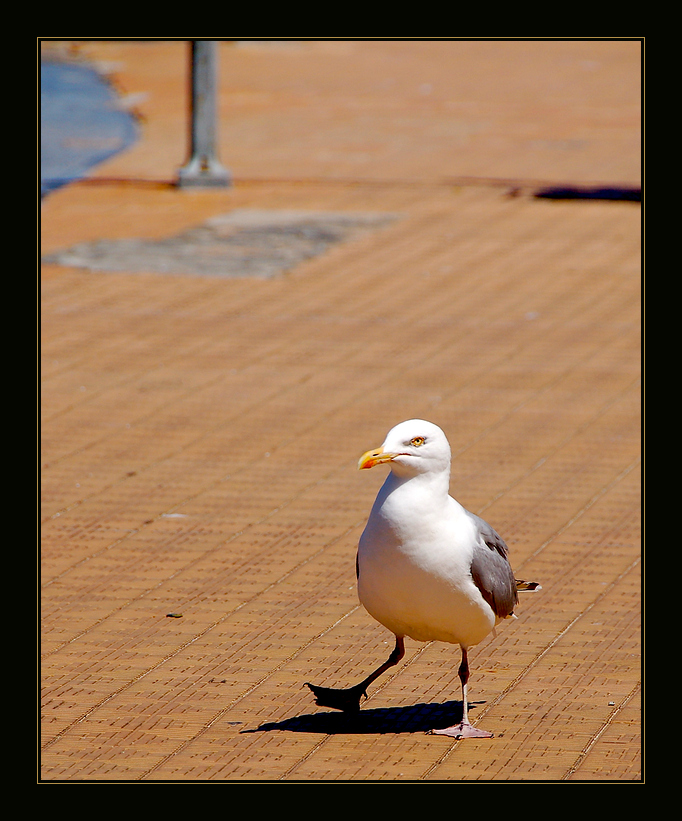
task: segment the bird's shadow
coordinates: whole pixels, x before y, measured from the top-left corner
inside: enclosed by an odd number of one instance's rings
[[[326,712],[310,713],[275,722],[267,722],[255,728],[241,730],[242,733],[267,732],[275,730],[304,733],[343,734],[372,734],[428,732],[433,729],[442,729],[462,721],[462,701],[449,701],[441,703],[424,703],[402,707],[365,709],[355,713],[345,713],[334,710]],[[485,702],[469,702],[469,709]]]

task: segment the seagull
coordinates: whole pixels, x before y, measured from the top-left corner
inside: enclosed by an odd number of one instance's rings
[[[514,579],[505,542],[487,522],[470,512],[449,495],[451,449],[442,429],[429,421],[414,419],[400,423],[389,431],[382,446],[362,454],[357,466],[362,470],[388,463],[391,470],[379,491],[359,542],[356,563],[359,600],[370,615],[395,635],[395,647],[385,662],[357,685],[342,690],[308,684],[319,706],[331,707],[349,713],[357,712],[369,685],[405,656],[405,636],[420,642],[441,641],[461,646],[461,663],[457,673],[461,681],[463,712],[459,724],[430,732],[455,738],[490,738],[494,734],[473,726],[468,720],[468,650],[483,640],[499,623],[514,616],[519,591],[539,590],[541,585]]]

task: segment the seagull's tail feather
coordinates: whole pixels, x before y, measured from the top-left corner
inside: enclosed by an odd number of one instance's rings
[[[536,582],[531,582],[515,579],[517,591],[521,592],[536,591],[542,589],[541,585]]]

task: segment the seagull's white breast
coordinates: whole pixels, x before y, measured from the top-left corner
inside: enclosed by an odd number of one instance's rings
[[[359,543],[358,558],[358,592],[361,603],[374,618],[394,633],[421,641],[437,640],[471,646],[481,641],[494,627],[495,616],[474,583],[470,571],[476,533],[474,524],[459,503],[446,494],[435,494],[427,481],[410,480],[402,483],[390,473],[377,498]]]

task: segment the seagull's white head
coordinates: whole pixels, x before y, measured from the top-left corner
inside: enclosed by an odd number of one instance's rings
[[[358,469],[368,469],[382,463],[390,463],[392,470],[400,475],[412,475],[428,473],[450,472],[451,450],[444,432],[436,425],[425,420],[413,419],[401,423],[390,430],[382,446],[367,452],[359,459]]]

